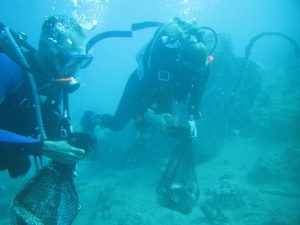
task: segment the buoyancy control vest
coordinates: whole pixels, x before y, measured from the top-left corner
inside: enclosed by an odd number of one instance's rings
[[[188,24],[176,19],[171,22],[163,25],[157,30],[152,39],[144,50],[138,54],[137,60],[139,64],[137,72],[140,80],[142,80],[144,84],[144,89],[148,91],[148,105],[155,111],[157,107],[157,113],[169,112],[171,111],[172,99],[182,102],[187,103],[190,96],[192,100],[190,114],[195,109],[196,101],[199,101],[200,97],[189,95],[197,95],[201,93],[202,86],[205,86],[208,69],[204,69],[203,74],[193,74],[184,70],[181,59],[182,55],[182,50],[188,42],[202,42],[203,34],[200,28],[193,24]]]
[[[0,24],[1,31],[0,46],[1,54],[4,54],[17,64],[11,64],[11,66],[21,67],[21,70],[13,70],[20,72],[15,76],[19,76],[22,82],[16,90],[8,91],[0,106],[0,129],[4,130],[28,137],[39,138],[45,139],[41,135],[41,130],[39,129],[38,116],[36,110],[36,99],[29,76],[27,76],[26,72],[31,72],[34,76],[39,88],[37,91],[38,93],[40,113],[43,124],[43,132],[47,134],[47,139],[52,140],[59,140],[67,135],[67,129],[65,129],[65,118],[61,115],[60,106],[62,95],[62,87],[57,85],[53,87],[54,84],[48,81],[43,80],[43,74],[36,61],[34,56],[35,50],[32,48],[20,49],[24,46],[14,46],[8,43],[10,39],[5,36],[3,24]],[[10,176],[14,178],[26,174],[29,169],[31,164],[28,155],[8,155],[2,155],[0,159],[0,170],[8,169]],[[26,61],[26,66],[22,63],[14,48],[18,48]],[[21,45],[19,37],[16,37],[16,33],[11,33],[15,36],[15,44]]]
[[[1,115],[6,115],[6,122],[5,120],[0,128],[26,136],[32,136],[37,138],[40,135],[37,122],[36,107],[32,86],[26,72],[28,72],[32,74],[38,87],[39,102],[41,103],[41,108],[42,120],[46,127],[47,139],[53,140],[57,140],[62,138],[70,132],[61,131],[70,129],[68,128],[62,128],[66,122],[62,120],[61,105],[63,97],[68,95],[68,88],[50,79],[45,75],[34,57],[36,50],[26,42],[26,36],[21,33],[16,33],[10,29],[10,32],[17,46],[23,55],[27,65],[22,63],[13,46],[4,31],[5,27],[4,25],[0,23],[0,29],[1,33],[0,37],[0,51],[5,54],[15,62],[23,71],[21,74],[23,81],[20,87],[15,91],[6,96],[0,107]],[[68,109],[68,102],[67,99],[64,107]]]

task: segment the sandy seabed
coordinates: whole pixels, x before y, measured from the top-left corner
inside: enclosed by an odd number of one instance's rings
[[[207,224],[246,225],[300,225],[300,204],[299,171],[292,171],[293,168],[299,168],[299,158],[290,159],[287,154],[299,157],[300,151],[300,145],[285,143],[276,144],[272,143],[260,142],[253,138],[244,138],[238,137],[233,140],[229,140],[217,156],[209,160],[197,164],[196,168],[200,189],[200,197],[197,204],[189,215],[184,215],[180,213],[163,207],[158,203],[155,190],[161,174],[168,159],[168,153],[163,154],[163,159],[155,150],[148,158],[143,158],[139,166],[134,169],[119,169],[116,161],[114,166],[103,166],[102,160],[92,161],[85,160],[79,163],[78,176],[75,180],[78,188],[80,202],[82,207],[73,225],[98,225],[180,225]],[[9,179],[6,173],[1,172],[0,179],[1,184],[0,199],[0,225],[10,224],[9,219],[10,202],[16,192],[34,172],[34,167],[29,174],[19,179]],[[205,214],[201,209],[204,205],[209,207],[209,214]],[[113,149],[110,154],[114,155]]]

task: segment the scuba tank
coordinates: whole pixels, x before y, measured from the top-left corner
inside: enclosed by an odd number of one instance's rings
[[[138,70],[143,72],[148,70],[154,67],[160,67],[155,64],[163,64],[162,60],[155,62],[156,56],[155,58],[154,54],[160,54],[160,60],[161,58],[161,53],[156,53],[161,46],[164,46],[169,49],[167,54],[165,58],[169,60],[170,55],[174,55],[175,62],[180,62],[180,56],[182,53],[182,48],[184,48],[185,43],[194,42],[203,42],[207,47],[206,40],[204,36],[204,31],[209,31],[213,37],[209,39],[209,46],[207,62],[210,63],[213,61],[212,53],[213,53],[217,45],[218,40],[216,32],[212,28],[205,26],[198,26],[195,21],[191,22],[186,22],[177,17],[175,17],[172,21],[168,23],[148,22],[137,23],[132,25],[132,31],[139,30],[150,27],[158,26],[159,27],[154,36],[146,48],[139,52],[139,57],[138,63],[139,65]],[[173,29],[167,30],[172,26],[178,26]],[[139,77],[143,76],[140,72]],[[174,32],[177,28],[177,34]],[[182,34],[179,33],[181,29]]]

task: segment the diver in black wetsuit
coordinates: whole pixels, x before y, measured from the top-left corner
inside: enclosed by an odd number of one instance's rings
[[[79,69],[86,67],[92,59],[91,55],[86,54],[85,48],[86,40],[82,29],[78,23],[73,19],[69,17],[61,15],[57,15],[48,18],[44,23],[41,32],[38,51],[36,51],[25,42],[20,36],[1,24],[0,43],[0,153],[0,170],[8,170],[10,176],[14,178],[26,174],[31,165],[29,155],[42,156],[46,156],[51,158],[60,163],[67,165],[72,165],[82,158],[85,152],[82,148],[78,148],[70,145],[65,138],[71,131],[70,120],[68,113],[68,94],[74,91],[79,87],[79,83],[74,78]],[[60,110],[63,102],[63,112]],[[32,81],[30,74],[34,77]]]
[[[134,119],[138,122],[146,122],[163,132],[168,131],[170,127],[178,126],[180,118],[172,115],[173,111],[173,103],[177,101],[187,104],[189,118],[188,125],[190,129],[190,136],[197,137],[197,131],[195,121],[200,118],[200,100],[209,76],[209,65],[208,65],[206,48],[203,42],[203,31],[195,24],[186,23],[180,20],[175,20],[165,24],[158,29],[149,44],[138,54],[137,59],[139,66],[133,73],[128,80],[120,102],[116,111],[115,115],[103,114],[97,114],[91,111],[87,111],[82,118],[81,123],[83,130],[92,132],[96,125],[116,131],[123,129],[130,119]]]
[[[138,134],[127,152],[120,168],[135,167],[139,162],[146,142],[148,124],[178,139],[178,143],[171,153],[168,164],[156,190],[159,202],[166,207],[188,215],[196,204],[199,194],[199,190],[197,178],[194,168],[192,141],[197,135],[196,120],[200,118],[200,101],[209,76],[210,69],[208,55],[203,40],[203,30],[194,23],[187,23],[179,19],[174,19],[172,22],[162,25],[156,32],[149,44],[138,53],[137,60],[139,65],[128,80],[123,94],[115,115],[103,114],[103,115],[88,111],[82,116],[81,125],[84,132],[93,133],[95,125],[117,131],[125,127],[130,119],[135,119],[138,129]],[[182,106],[188,110],[176,109],[178,105]],[[176,102],[183,104],[174,104]]]

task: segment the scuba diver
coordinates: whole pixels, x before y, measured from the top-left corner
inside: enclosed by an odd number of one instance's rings
[[[60,15],[50,17],[44,22],[40,38],[38,51],[33,51],[24,52],[24,56],[28,64],[28,68],[20,62],[6,38],[5,27],[1,24],[0,62],[1,60],[0,77],[0,147],[0,169],[3,170],[7,169],[11,177],[23,176],[28,170],[30,166],[29,155],[34,155],[38,156],[43,155],[52,158],[61,163],[66,164],[73,164],[82,158],[85,150],[69,145],[66,140],[62,140],[62,135],[67,135],[66,120],[60,109],[60,105],[62,101],[62,93],[75,91],[79,86],[79,84],[74,77],[79,69],[87,65],[91,61],[91,56],[85,54],[85,36],[80,25],[71,18]],[[42,120],[45,130],[47,136],[47,140],[41,139],[39,134],[35,109],[35,105],[29,79],[26,75],[28,71],[33,74],[41,100]],[[17,42],[22,40],[14,40]]]
[[[203,93],[210,73],[209,58],[203,39],[204,31],[194,22],[189,23],[175,17],[170,23],[162,24],[156,31],[152,39],[137,55],[138,68],[132,73],[128,80],[124,91],[116,111],[114,115],[104,114],[98,114],[92,111],[85,112],[81,120],[81,126],[84,131],[90,133],[94,133],[94,128],[98,125],[102,128],[106,128],[116,131],[121,131],[131,119],[135,120],[138,130],[138,134],[126,157],[123,167],[135,167],[141,156],[141,146],[146,143],[147,135],[147,127],[150,125],[162,132],[173,136],[179,139],[180,145],[192,146],[189,144],[197,135],[196,121],[201,117],[200,104],[201,97]],[[177,185],[167,184],[171,188],[183,187],[184,191],[189,190],[193,191],[184,195],[192,200],[187,200],[188,204],[194,203],[198,197],[197,181],[193,180],[192,188],[186,187],[188,182]],[[180,202],[174,201],[174,196],[165,198],[169,207],[185,213],[190,213],[191,207],[184,208]],[[184,160],[188,160],[192,165],[184,165],[191,167],[191,176],[196,179],[193,169],[193,164],[190,157],[191,149],[177,147],[175,152],[172,157],[177,158],[181,155],[182,151],[188,151]],[[175,103],[182,103],[187,110],[184,116],[178,116],[174,111]],[[160,188],[166,183],[161,183],[158,193],[163,195],[171,193]],[[183,161],[181,159],[177,159],[178,164]],[[170,167],[174,167],[174,163],[170,163]]]
[[[75,78],[78,70],[86,67],[92,61],[92,56],[86,53],[86,38],[82,28],[74,19],[63,15],[56,15],[47,18],[43,24],[40,36],[38,49],[36,50],[26,42],[26,37],[21,33],[17,33],[0,23],[0,97],[0,170],[8,170],[10,177],[14,178],[25,175],[31,166],[30,155],[35,156],[35,163],[38,168],[38,157],[45,156],[52,159],[52,163],[58,167],[69,167],[73,169],[75,164],[84,157],[86,149],[77,143],[76,136],[72,136],[72,128],[70,122],[68,99],[68,95],[79,88],[79,84]],[[36,184],[36,193],[42,190]],[[46,199],[44,195],[39,201]],[[56,224],[53,220],[50,224]]]
[[[133,72],[128,80],[117,109],[114,115],[104,114],[97,114],[91,111],[87,111],[83,116],[81,122],[82,129],[86,131],[92,130],[98,125],[103,128],[107,128],[115,131],[119,131],[125,127],[129,120],[134,119],[137,123],[142,124],[145,122],[164,132],[170,128],[179,125],[179,120],[172,115],[172,107],[174,102],[180,102],[188,104],[189,121],[191,136],[196,137],[197,133],[195,121],[200,118],[201,114],[200,109],[200,100],[206,84],[209,74],[209,68],[207,52],[206,48],[203,42],[203,31],[194,23],[187,23],[177,18],[175,18],[172,22],[162,25],[156,32],[150,43],[137,54],[138,68]]]

